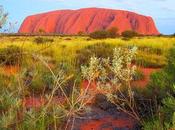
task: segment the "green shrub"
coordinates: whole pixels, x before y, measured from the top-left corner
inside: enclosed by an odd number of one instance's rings
[[[130,30],[129,30],[122,32],[122,36],[125,38],[132,38],[139,35],[138,34],[138,33],[134,31]]]
[[[16,92],[15,91],[11,92],[7,91],[9,90],[4,89],[2,94],[0,94],[0,118],[1,116],[0,121],[0,129],[3,130],[8,129],[12,129],[13,124],[15,124],[15,120],[17,119],[17,113],[19,110],[21,106],[21,101],[19,97],[14,95]]]
[[[11,65],[20,65],[22,62],[23,56],[22,52],[23,53],[22,49],[21,48],[17,46],[12,45],[10,46],[9,46],[5,48],[0,49],[0,64]]]
[[[153,116],[153,119],[146,120],[143,126],[144,130],[171,130],[171,129],[174,130],[175,126],[175,97],[169,96],[162,100],[162,104],[159,111],[157,112],[157,116],[156,114],[154,118]]]
[[[118,29],[114,27],[111,28],[107,30],[101,30],[90,33],[89,37],[90,35],[90,38],[97,39],[113,38],[117,37],[118,35],[117,31],[118,33]]]
[[[168,95],[166,94],[172,91],[171,84],[173,82],[169,81],[169,77],[170,78],[168,74],[163,71],[158,71],[160,72],[156,72],[152,74],[150,78],[149,86],[150,92],[151,90],[153,95],[154,94],[159,102]]]
[[[175,47],[171,48],[167,57],[168,61],[168,63],[164,69],[151,75],[151,79],[149,85],[147,89],[149,92],[151,98],[152,96],[152,100],[155,100],[156,102],[157,109],[154,112],[155,119],[151,122],[148,121],[146,125],[144,125],[145,129],[150,128],[150,129],[160,128],[163,130],[166,129],[174,129],[175,127],[175,118],[174,120],[175,112],[175,94],[174,96],[175,90],[175,85],[174,87],[175,81],[174,77],[175,75]],[[149,128],[148,125],[149,124],[151,124]]]
[[[40,44],[49,43],[53,43],[54,41],[54,39],[41,37],[36,37],[34,40],[35,43]]]
[[[49,73],[49,70],[42,66],[43,65],[37,64],[37,68],[29,69],[24,72],[24,79],[23,77],[24,82],[24,86],[28,87],[29,91],[30,89],[31,95],[32,93],[37,94],[42,94],[52,89],[53,83],[54,82],[53,77],[51,73],[50,71]]]
[[[112,54],[114,46],[109,44],[103,43],[96,43],[98,44],[90,45],[76,52],[77,53],[76,60],[78,67],[82,65],[87,64],[91,57],[93,56],[104,58],[112,57],[113,53]]]
[[[55,86],[56,81],[51,71],[49,71],[49,69],[42,65],[43,64],[38,63],[36,68],[32,67],[32,68],[26,70],[24,76],[23,81],[24,79],[24,87],[25,85],[28,89],[31,95],[34,94],[39,94],[39,95],[48,93],[52,91]],[[67,66],[64,64],[60,64],[55,67],[57,68],[52,68],[53,73],[56,75],[60,73],[60,72],[65,75],[70,75],[71,72],[67,72],[70,70],[69,66]],[[69,81],[68,81],[62,85],[64,92],[68,95],[70,94],[72,90],[72,86],[74,85],[74,81],[73,79]],[[62,93],[62,92],[59,88],[55,94],[58,96],[63,96]],[[64,72],[61,71],[64,70]]]
[[[156,96],[162,97],[163,95],[163,98],[167,96],[167,94],[173,94],[173,88],[174,90],[173,86],[175,83],[175,78],[174,80],[175,74],[175,47],[173,47],[173,48],[169,50],[169,54],[167,56],[167,62],[168,62],[164,69],[162,71],[154,73],[151,75],[151,79],[149,84],[150,88],[150,89],[154,89],[151,91],[158,91],[157,93],[153,92],[158,95]]]
[[[108,37],[110,38],[114,38],[120,35],[118,33],[118,28],[114,27],[113,27],[111,28],[110,28],[106,31],[108,31]]]
[[[164,121],[169,124],[172,123],[173,126],[174,125],[175,128],[175,124],[173,124],[174,122],[175,123],[174,117],[175,115],[175,97],[173,96],[168,96],[162,100],[163,108],[162,106],[161,112],[163,113]]]
[[[90,38],[97,39],[103,39],[108,38],[108,32],[104,30],[100,30],[102,31],[97,31],[90,33],[89,37],[90,35]]]
[[[162,125],[162,123],[159,119],[155,118],[154,119],[146,121],[143,125],[143,129],[146,130],[165,130]]]

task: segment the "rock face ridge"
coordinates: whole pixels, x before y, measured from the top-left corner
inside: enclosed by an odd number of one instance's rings
[[[86,33],[90,33],[97,30],[108,29],[113,27],[117,27],[120,33],[127,30],[133,30],[141,34],[146,35],[158,35],[159,33],[152,18],[149,16],[145,16],[131,12],[127,11],[119,10],[108,9],[98,8],[84,8],[86,9],[72,10],[61,10],[55,11],[39,14],[28,16],[23,22],[19,30],[19,33],[36,33],[42,30],[46,33],[50,33],[69,34],[77,34],[80,32]]]

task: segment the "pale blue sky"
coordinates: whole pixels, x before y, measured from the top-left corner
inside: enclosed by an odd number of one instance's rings
[[[100,7],[107,8],[120,9],[133,11],[142,14],[152,16],[155,21],[159,31],[162,33],[166,34],[170,34],[175,33],[175,0],[0,0],[0,5],[3,5],[5,10],[9,13],[9,21],[15,22],[18,21],[18,23],[17,27],[19,27],[23,20],[26,16],[42,12],[45,12],[53,10],[66,9],[76,9],[88,7]]]

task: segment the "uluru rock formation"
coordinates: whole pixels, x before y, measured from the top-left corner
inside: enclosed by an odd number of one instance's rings
[[[36,33],[42,30],[46,33],[50,33],[69,34],[78,34],[79,32],[90,33],[99,30],[108,29],[113,27],[117,27],[119,29],[119,33],[120,33],[127,30],[133,30],[141,34],[146,35],[156,35],[160,34],[156,27],[153,20],[150,16],[145,16],[132,12],[120,10],[107,9],[99,8],[84,8],[86,9],[72,10],[61,10],[55,11],[39,14],[28,16],[24,21],[21,26],[19,30],[19,33]]]

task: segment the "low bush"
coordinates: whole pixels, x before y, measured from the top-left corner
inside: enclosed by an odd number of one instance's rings
[[[111,28],[107,30],[101,30],[90,33],[89,37],[90,35],[90,38],[97,39],[113,38],[117,37],[118,35],[117,31],[118,33],[118,29],[114,27]]]
[[[167,56],[167,62],[168,62],[164,69],[158,72],[156,72],[151,75],[151,79],[149,85],[150,88],[149,89],[155,93],[153,94],[157,94],[157,97],[160,97],[160,100],[166,97],[167,95],[168,94],[173,95],[174,91],[173,92],[174,86],[173,86],[175,83],[175,78],[174,80],[175,74],[175,47],[173,47],[173,48],[169,50],[169,54]]]
[[[72,39],[68,37],[68,38],[63,39],[69,41],[71,40],[72,40]]]
[[[152,100],[155,100],[156,102],[157,109],[152,113],[154,113],[154,117],[152,121],[147,121],[145,125],[144,126],[145,129],[156,129],[156,128],[161,130],[168,129],[174,129],[175,127],[175,85],[175,78],[174,80],[175,74],[175,47],[171,48],[173,49],[170,49],[168,56],[167,55],[168,63],[164,69],[159,72],[153,73],[151,77],[151,80],[147,89],[147,92],[148,90],[151,98],[152,96]],[[148,126],[149,124],[149,128]]]
[[[175,108],[174,110],[175,106],[175,97],[171,96],[168,96],[162,100],[161,105],[159,103],[158,109],[156,109],[156,112],[153,117],[148,119],[149,120],[146,120],[143,126],[143,129],[146,130],[174,130],[175,126]]]
[[[97,39],[103,39],[108,38],[108,32],[104,30],[100,31],[97,31],[90,33],[89,37],[90,35],[90,38]]]
[[[107,31],[108,33],[108,37],[111,38],[115,38],[120,35],[118,33],[118,28],[114,27],[112,27],[113,28],[109,28]]]
[[[35,67],[26,70],[24,73],[24,79],[23,77],[24,86],[26,86],[30,92],[32,94],[30,95],[35,94],[42,94],[46,92],[47,91],[51,90],[53,85],[54,80],[52,75],[51,72],[44,67],[39,64],[37,64],[37,68],[33,68]]]
[[[12,45],[10,46],[9,46],[5,48],[0,49],[0,64],[11,65],[20,65],[22,62],[23,56],[22,52],[23,53],[22,49],[21,48],[17,46]]]
[[[64,75],[70,75],[71,72],[67,72],[71,69],[66,67],[68,66],[62,65],[58,65],[52,69],[53,72],[50,71],[47,67],[43,66],[41,66],[43,65],[39,63],[38,62],[37,67],[32,67],[27,69],[24,73],[24,79],[23,77],[24,86],[26,86],[31,95],[43,95],[47,93],[51,92],[51,90],[55,87],[56,83],[55,79],[53,75],[53,73],[55,74],[60,73],[60,70],[64,70],[64,72],[62,71],[61,73]],[[70,94],[72,90],[72,86],[74,85],[74,81],[72,78],[72,80],[65,82],[67,83],[62,84],[63,89],[67,96],[68,95]],[[59,89],[54,93],[58,96],[63,96],[62,94],[62,90]]]
[[[35,43],[40,44],[49,43],[53,43],[54,41],[54,39],[43,37],[36,37],[34,40]]]
[[[79,68],[82,65],[87,64],[91,57],[94,56],[98,57],[98,58],[102,57],[100,58],[106,58],[110,57],[108,58],[112,57],[113,53],[112,54],[113,50],[113,48],[116,46],[104,43],[96,43],[98,44],[90,45],[76,52],[77,53],[76,58],[76,63]]]
[[[123,32],[122,31],[122,36],[125,38],[132,38],[138,36],[138,33],[134,31],[130,30],[128,30]]]

